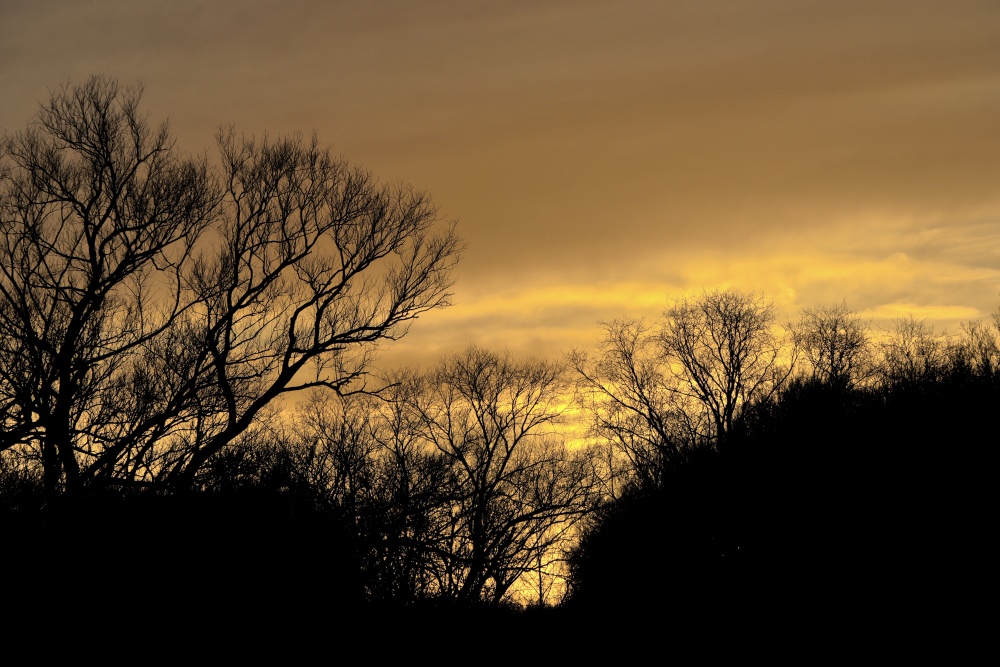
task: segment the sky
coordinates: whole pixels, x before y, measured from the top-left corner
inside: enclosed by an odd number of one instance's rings
[[[382,365],[429,364],[472,343],[545,358],[598,343],[601,321],[627,317],[657,318],[673,298],[731,286],[772,298],[780,319],[796,320],[802,308],[845,303],[878,326],[910,314],[940,331],[955,332],[963,321],[988,317],[1000,307],[1000,2],[994,0],[605,0],[487,2],[476,0],[204,0],[0,0],[0,131],[19,131],[56,87],[98,74],[145,85],[144,108],[154,120],[168,119],[181,151],[212,154],[220,125],[259,135],[310,134],[386,182],[405,182],[429,193],[445,219],[455,219],[468,246],[456,272],[452,307],[426,314],[383,355]]]

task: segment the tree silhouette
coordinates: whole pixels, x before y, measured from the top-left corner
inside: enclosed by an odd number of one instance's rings
[[[821,381],[852,386],[871,377],[873,363],[873,352],[867,323],[847,307],[845,302],[837,305],[804,309],[799,322],[789,326],[796,348],[809,364],[812,375]]]
[[[719,447],[724,446],[745,405],[771,397],[790,374],[792,365],[783,363],[781,342],[772,331],[774,320],[773,306],[762,297],[733,289],[704,292],[698,299],[678,298],[664,311],[664,321],[658,337],[663,352],[672,363],[670,367],[678,381],[675,391],[684,396],[695,400],[707,411],[712,429],[711,435]]]
[[[428,196],[404,186],[386,186],[318,145],[296,137],[255,140],[224,129],[219,136],[221,167],[179,156],[164,124],[154,131],[140,110],[141,90],[96,76],[82,85],[61,87],[25,131],[4,138],[0,152],[0,325],[0,415],[5,420],[0,449],[13,449],[41,462],[48,497],[97,486],[147,485],[191,488],[208,460],[234,442],[282,396],[317,386],[345,393],[361,388],[378,342],[400,338],[418,315],[446,304],[451,272],[461,245],[452,225],[443,226]]]
[[[561,367],[551,362],[519,358],[471,346],[466,352],[447,357],[430,373],[420,378],[412,391],[398,397],[419,417],[419,436],[446,464],[449,474],[441,518],[445,531],[433,548],[443,559],[444,569],[440,584],[444,593],[463,601],[483,600],[498,605],[522,576],[548,571],[561,557],[575,521],[590,508],[590,469],[584,456],[572,454],[548,429],[559,419],[568,387]]]
[[[911,315],[894,319],[886,338],[881,341],[880,379],[886,386],[905,385],[920,386],[925,384],[932,385],[933,381],[942,377],[948,364],[948,342],[945,336],[935,334],[933,327],[922,320],[918,320]]]
[[[385,388],[377,394],[311,402],[297,413],[296,467],[329,506],[339,508],[347,521],[355,526],[366,588],[372,601],[392,609],[430,602],[498,608],[518,598],[550,604],[562,596],[563,558],[579,519],[590,510],[594,497],[591,465],[586,450],[571,452],[552,428],[559,422],[569,387],[560,364],[471,347],[462,353],[450,355],[426,373],[403,368],[387,375]]]
[[[957,609],[969,590],[980,590],[991,571],[987,530],[991,517],[992,407],[1000,396],[1000,383],[994,362],[999,335],[992,325],[967,323],[958,339],[936,338],[928,327],[907,318],[886,342],[888,355],[871,361],[879,383],[844,382],[838,373],[818,373],[792,378],[771,394],[743,404],[724,449],[696,448],[669,461],[659,476],[641,477],[593,516],[571,556],[571,589],[568,606],[580,620],[609,608],[631,620],[628,610],[656,608],[659,620],[682,635],[704,627],[732,636],[765,634],[777,627],[796,633],[835,633],[846,608],[857,627],[879,628],[888,614],[908,624],[937,620],[941,603]]]
[[[574,350],[569,355],[569,362],[580,383],[579,399],[591,418],[590,436],[604,445],[604,454],[597,459],[608,497],[618,497],[628,484],[638,478],[654,477],[660,473],[665,462],[696,442],[707,429],[702,412],[685,403],[675,390],[674,377],[669,367],[670,360],[662,354],[651,326],[640,320],[615,320],[603,324],[605,335],[593,352]]]
[[[592,418],[591,436],[606,446],[601,466],[609,495],[616,498],[630,481],[656,486],[658,477],[672,459],[683,459],[690,448],[705,445],[724,447],[745,406],[772,396],[791,373],[791,359],[782,359],[783,345],[772,330],[774,318],[772,306],[760,297],[732,289],[702,294],[698,299],[677,299],[670,304],[660,321],[651,325],[641,320],[617,320],[604,324],[605,335],[594,354],[576,349],[568,357],[581,385],[581,399]]]
[[[315,491],[322,504],[344,518],[354,531],[368,598],[374,603],[388,607],[403,607],[439,595],[442,567],[434,546],[446,531],[439,508],[446,503],[449,474],[446,463],[419,439],[414,416],[392,397],[408,392],[411,386],[397,375],[400,382],[383,393],[390,401],[366,393],[335,399],[317,395],[295,413],[294,464],[298,475]]]
[[[423,312],[446,304],[451,270],[460,247],[452,228],[437,232],[438,214],[426,196],[407,187],[382,187],[369,174],[332,157],[327,149],[295,139],[257,142],[225,132],[220,138],[227,185],[217,251],[200,256],[193,273],[194,288],[204,306],[201,334],[203,354],[195,363],[195,375],[205,378],[200,397],[209,410],[199,416],[196,433],[173,449],[168,481],[190,483],[203,463],[245,429],[277,397],[304,389],[322,387],[344,393],[367,373],[377,343],[404,335],[409,323]]]
[[[0,370],[4,426],[0,448],[24,445],[43,465],[46,492],[52,498],[62,486],[76,488],[116,467],[134,470],[144,442],[162,435],[179,406],[174,396],[152,397],[137,364],[147,346],[169,335],[197,300],[185,287],[195,245],[206,228],[217,219],[220,194],[206,163],[182,158],[174,150],[165,124],[153,129],[140,111],[141,88],[120,88],[115,81],[94,77],[82,86],[60,88],[25,131],[4,138],[0,148],[0,223],[4,235],[0,251]],[[156,416],[151,409],[154,399],[166,403]]]

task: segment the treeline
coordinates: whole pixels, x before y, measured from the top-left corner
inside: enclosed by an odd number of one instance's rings
[[[7,514],[35,536],[21,542],[29,546],[40,538],[66,542],[62,549],[49,545],[33,555],[32,561],[86,562],[94,558],[113,565],[109,575],[125,588],[146,577],[165,577],[163,594],[172,595],[187,587],[186,595],[226,600],[309,594],[325,589],[327,599],[342,605],[392,608],[421,603],[499,607],[509,604],[556,604],[564,592],[564,558],[575,538],[574,526],[600,502],[588,450],[569,448],[555,427],[570,393],[569,378],[560,363],[522,359],[473,347],[423,374],[403,370],[390,377],[380,394],[343,397],[319,395],[256,426],[201,467],[194,486],[182,492],[163,486],[103,488],[46,502],[43,475],[29,448],[7,452],[2,472]]]
[[[467,616],[470,611],[580,619],[612,609],[675,619],[757,617],[762,599],[790,614],[862,595],[894,604],[930,593],[930,572],[980,552],[1000,375],[1000,320],[967,323],[955,336],[942,336],[910,317],[879,333],[844,304],[810,309],[783,327],[766,297],[731,288],[673,300],[657,320],[612,320],[595,346],[552,361],[474,347],[446,356],[433,369],[374,373],[377,345],[399,338],[417,316],[444,305],[461,242],[422,193],[386,185],[302,139],[257,140],[221,131],[217,164],[178,155],[165,126],[153,129],[139,109],[140,91],[98,78],[58,90],[25,130],[0,143],[0,502],[8,599],[42,613],[93,615],[99,606],[201,620],[256,617],[291,620],[393,613]]]
[[[36,567],[21,582],[29,592],[76,593],[84,600],[107,594],[201,601],[200,609],[306,608],[317,595],[338,610],[451,612],[461,610],[557,608],[573,619],[611,609],[685,621],[699,618],[731,621],[767,599],[778,616],[822,604],[834,609],[854,595],[892,608],[940,591],[932,572],[959,552],[974,559],[988,496],[989,443],[996,441],[992,420],[1000,393],[1000,334],[996,323],[968,323],[958,336],[942,336],[908,318],[880,337],[844,305],[809,310],[779,338],[770,304],[761,296],[728,289],[673,303],[658,322],[618,321],[606,325],[606,338],[589,353],[574,351],[565,362],[520,358],[475,347],[447,357],[424,374],[404,369],[386,377],[380,394],[313,395],[290,412],[272,414],[204,464],[192,489],[118,487],[48,501],[40,468],[28,449],[5,452],[2,474],[7,533],[20,548],[7,554]],[[589,425],[585,439],[565,415],[568,406],[581,407]],[[77,568],[96,562],[105,593]]]
[[[790,350],[783,363],[769,332],[748,336],[744,324],[769,308],[755,296],[728,291],[674,303],[658,326],[648,329],[637,321],[608,324],[607,336],[586,382],[604,398],[595,412],[597,428],[628,462],[614,497],[591,516],[570,558],[572,586],[564,606],[586,616],[607,609],[632,610],[634,619],[655,600],[657,616],[680,627],[741,629],[779,645],[799,642],[812,647],[860,642],[917,641],[912,633],[938,633],[956,623],[978,626],[965,607],[969,595],[986,587],[990,538],[982,531],[994,518],[992,492],[993,450],[998,441],[995,418],[1000,392],[1000,310],[989,322],[967,322],[957,335],[943,335],[911,317],[897,319],[887,331],[877,331],[843,304],[805,310],[800,320],[785,327]]]

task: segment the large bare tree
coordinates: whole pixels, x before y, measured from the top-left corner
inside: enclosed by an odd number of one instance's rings
[[[197,318],[200,355],[193,364],[199,379],[199,397],[208,409],[199,415],[194,433],[177,448],[169,479],[187,484],[205,461],[245,430],[264,408],[283,395],[321,386],[342,393],[364,380],[379,344],[400,338],[418,315],[446,304],[451,271],[461,248],[453,226],[440,227],[438,213],[427,196],[406,186],[382,186],[368,173],[332,156],[329,150],[296,138],[258,141],[224,131],[219,140],[223,158],[225,191],[222,223],[212,230],[217,235],[214,247],[200,255],[192,273],[192,287],[203,306]]]
[[[81,85],[61,87],[24,131],[5,137],[0,146],[0,411],[4,421],[0,450],[16,450],[41,462],[49,496],[98,484],[167,484],[190,488],[207,460],[238,438],[284,395],[316,386],[346,393],[361,386],[378,343],[402,337],[415,317],[447,303],[450,273],[462,249],[453,224],[443,224],[428,196],[404,186],[385,185],[317,144],[297,137],[255,140],[227,129],[219,134],[220,163],[184,157],[176,150],[165,124],[153,127],[140,109],[141,90],[96,76]]]
[[[4,138],[0,147],[0,324],[0,365],[4,426],[0,448],[26,445],[40,458],[48,492],[79,486],[111,464],[126,463],[123,450],[165,427],[146,412],[134,365],[147,345],[168,335],[197,298],[185,288],[194,248],[207,227],[218,219],[220,194],[206,162],[182,158],[174,149],[165,124],[154,128],[140,111],[141,88],[124,88],[109,79],[93,78],[81,86],[63,86],[41,109],[26,130]]]

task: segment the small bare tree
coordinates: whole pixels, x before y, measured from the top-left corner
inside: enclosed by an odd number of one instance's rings
[[[588,510],[591,497],[590,469],[585,456],[571,453],[549,428],[559,420],[569,389],[562,367],[555,363],[514,357],[474,347],[448,358],[422,380],[418,390],[403,398],[421,419],[420,437],[444,459],[450,472],[447,503],[442,509],[450,529],[435,549],[447,563],[447,580],[442,582],[445,593],[462,600],[499,603],[521,577],[554,572],[578,518]]]
[[[881,342],[881,381],[887,384],[915,384],[926,381],[939,379],[947,366],[947,341],[943,336],[935,334],[933,327],[922,320],[918,320],[911,316],[898,318],[893,322],[886,339]]]
[[[966,322],[961,327],[961,334],[950,355],[953,359],[953,363],[961,363],[967,368],[986,377],[995,376],[1000,370],[1000,308],[993,315],[991,323],[979,320]]]
[[[403,604],[439,594],[446,574],[436,546],[447,538],[449,524],[440,508],[448,506],[448,488],[451,477],[446,461],[420,439],[417,417],[395,398],[411,392],[413,373],[400,372],[381,395],[359,394],[342,397],[316,394],[295,412],[294,460],[297,471],[330,509],[350,521],[356,533],[358,553],[364,573],[367,594],[373,601]]]
[[[635,476],[657,475],[663,463],[687,446],[694,444],[706,428],[701,411],[686,410],[675,389],[675,380],[667,358],[663,355],[650,326],[641,320],[616,320],[603,323],[605,335],[595,351],[575,350],[569,354],[569,361],[580,383],[579,399],[592,418],[590,433],[604,453],[594,460],[601,465],[601,476],[608,496],[614,499]]]
[[[701,445],[723,446],[746,405],[772,396],[789,375],[793,354],[786,358],[783,344],[773,330],[773,307],[761,297],[733,290],[704,293],[699,299],[677,299],[665,310],[663,320],[652,326],[641,320],[617,320],[604,324],[605,336],[594,353],[578,350],[571,352],[568,358],[580,384],[580,396],[592,419],[591,434],[604,449],[600,471],[608,497],[616,498],[630,481],[655,486],[671,459]]]
[[[677,381],[674,390],[682,396],[696,401],[706,412],[712,429],[709,435],[719,447],[724,447],[736,421],[748,404],[770,398],[788,377],[792,367],[782,341],[773,330],[775,317],[772,304],[759,295],[729,289],[703,293],[698,299],[681,298],[674,301],[664,312],[664,320],[657,339]]]
[[[796,349],[809,365],[812,376],[821,381],[842,387],[849,388],[868,379],[873,371],[873,353],[868,323],[847,307],[846,302],[837,305],[804,309],[799,322],[789,326]]]

